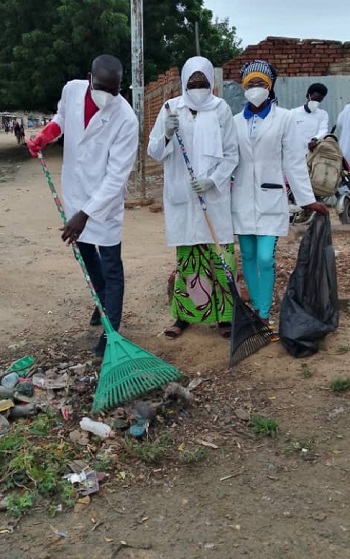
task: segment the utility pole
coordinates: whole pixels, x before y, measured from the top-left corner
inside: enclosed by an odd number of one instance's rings
[[[143,0],[131,0],[131,48],[132,70],[132,105],[139,122],[139,142],[137,160],[136,186],[138,195],[142,197],[146,197],[145,178],[145,157],[144,134],[144,64],[143,41]]]
[[[200,50],[199,33],[199,25],[197,20],[195,23],[195,37],[196,51],[196,55],[199,56],[201,55]]]

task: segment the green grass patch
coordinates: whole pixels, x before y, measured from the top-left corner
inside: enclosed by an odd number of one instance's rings
[[[0,492],[7,497],[7,509],[10,514],[18,517],[24,514],[35,504],[46,503],[48,499],[52,503],[62,504],[68,507],[74,505],[76,493],[71,483],[63,479],[63,475],[68,472],[68,462],[77,458],[77,453],[72,445],[58,438],[55,418],[47,414],[40,414],[33,419],[30,424],[23,420],[19,420],[13,424],[11,432],[0,438]]]
[[[250,423],[250,429],[256,436],[261,437],[272,437],[276,436],[278,429],[278,425],[276,419],[264,417],[258,414],[254,414],[251,418]]]
[[[345,391],[350,389],[350,379],[349,377],[341,379],[341,378],[334,379],[330,384],[330,387],[333,392],[340,392]]]

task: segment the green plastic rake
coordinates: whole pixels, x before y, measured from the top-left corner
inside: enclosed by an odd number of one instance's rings
[[[114,330],[110,321],[106,315],[88,273],[77,244],[73,241],[72,246],[74,254],[81,268],[93,299],[100,312],[102,324],[107,337],[107,343],[98,383],[93,402],[92,411],[96,413],[102,410],[114,407],[122,402],[129,401],[180,377],[182,372],[124,338]],[[67,221],[65,213],[42,154],[39,152],[38,156],[56,205],[65,225]]]

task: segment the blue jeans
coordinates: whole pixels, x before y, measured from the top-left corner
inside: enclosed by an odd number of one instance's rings
[[[121,322],[124,291],[124,276],[123,265],[121,257],[121,243],[113,246],[100,246],[96,248],[95,245],[81,242],[78,242],[79,249],[95,289],[107,316],[108,316],[114,329],[118,331]]]
[[[275,280],[275,251],[278,238],[274,236],[260,235],[238,235],[240,245],[242,266],[244,278],[249,292],[251,302],[254,309],[259,312],[260,317],[265,319],[269,318],[270,310],[272,305]]]

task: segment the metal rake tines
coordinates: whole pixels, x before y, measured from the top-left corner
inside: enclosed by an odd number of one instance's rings
[[[253,334],[249,337],[237,343],[235,347],[233,347],[231,351],[230,362],[230,366],[236,365],[239,362],[260,350],[261,348],[266,346],[271,342],[276,340],[276,335],[267,325],[265,330],[265,328],[260,331],[260,332]]]

